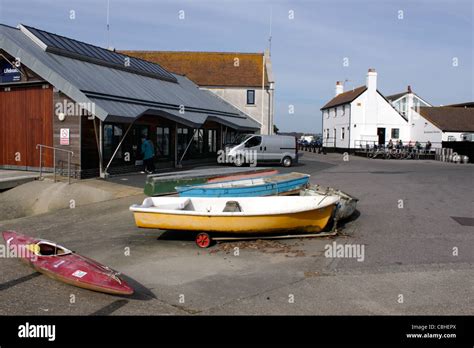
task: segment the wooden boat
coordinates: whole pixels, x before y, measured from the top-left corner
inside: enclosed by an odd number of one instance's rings
[[[176,186],[204,184],[210,182],[215,182],[264,176],[277,174],[278,172],[271,168],[257,168],[253,167],[249,168],[244,168],[225,167],[221,168],[189,170],[170,173],[165,173],[149,175],[147,177],[144,189],[144,193],[148,196],[155,196],[176,193],[175,188]]]
[[[234,174],[212,178],[208,179],[207,183],[212,183],[228,181],[237,180],[247,179],[259,177],[264,177],[279,174],[279,171],[275,169],[269,169],[267,170],[248,173]]]
[[[119,277],[119,273],[93,260],[76,253],[52,242],[19,234],[13,231],[4,231],[3,237],[9,250],[14,251],[16,256],[36,270],[56,280],[75,286],[87,289],[117,295],[131,295],[134,291],[126,282]]]
[[[196,231],[217,233],[246,235],[296,231],[307,232],[319,232],[326,226],[333,212],[339,197],[333,196],[309,196],[305,197],[297,196],[273,196],[269,197],[253,197],[221,198],[197,197],[156,197],[146,198],[141,205],[133,205],[129,208],[134,214],[135,222],[138,227],[185,231]]]
[[[308,184],[310,175],[298,173],[294,173],[273,175],[269,176],[229,181],[199,185],[177,186],[176,190],[181,197],[254,197],[276,195],[287,195],[297,193]]]
[[[319,185],[312,185],[307,188],[300,191],[300,196],[337,196],[339,199],[334,217],[336,221],[346,219],[348,218],[355,212],[357,203],[360,200],[340,190],[334,188],[328,187],[322,187]]]

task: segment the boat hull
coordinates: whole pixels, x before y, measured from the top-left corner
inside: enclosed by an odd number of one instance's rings
[[[256,197],[282,195],[296,194],[302,189],[308,185],[310,176],[305,174],[294,173],[288,174],[281,174],[264,177],[259,177],[252,179],[248,179],[233,181],[200,185],[192,185],[175,187],[180,197]]]
[[[269,170],[255,172],[253,173],[247,173],[224,176],[221,176],[209,179],[206,183],[214,183],[233,180],[238,180],[252,178],[262,177],[274,175],[278,174],[280,172],[277,170],[273,170],[269,169]]]
[[[273,173],[274,170],[270,168],[227,168],[212,169],[212,170],[207,169],[189,170],[180,172],[148,175],[145,183],[144,192],[147,196],[156,196],[176,193],[175,187],[186,185],[194,185],[205,184],[211,181],[215,182],[227,180],[232,180],[227,177],[234,177],[245,178],[247,175],[251,177],[257,175],[261,176],[269,173]]]
[[[354,214],[356,210],[357,202],[360,200],[344,192],[330,187],[324,188],[318,185],[312,185],[308,188],[300,191],[300,196],[325,196],[330,195],[339,197],[339,201],[337,205],[336,211],[334,216],[336,220],[342,220],[347,219]]]
[[[93,260],[73,252],[67,254],[59,255],[44,256],[38,255],[31,250],[38,242],[42,242],[44,240],[22,235],[12,231],[5,231],[2,236],[6,242],[7,246],[11,250],[23,250],[20,260],[39,272],[51,278],[67,284],[86,289],[116,295],[132,295],[134,291],[127,283],[118,277],[119,273]]]
[[[229,216],[221,216],[187,215],[168,213],[138,212],[134,212],[135,223],[138,227],[168,230],[197,231],[231,234],[259,234],[281,232],[293,232],[297,231],[306,232],[320,232],[328,223],[333,213],[335,206],[330,204],[329,206],[306,211],[291,213],[271,215],[265,215],[243,216],[239,215]]]

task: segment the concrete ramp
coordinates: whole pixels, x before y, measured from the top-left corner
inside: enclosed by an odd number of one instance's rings
[[[3,190],[10,189],[28,182],[33,181],[40,176],[37,172],[20,171],[14,170],[0,170],[0,191]]]
[[[40,181],[34,181],[18,186],[0,194],[0,220],[7,220],[51,212],[62,209],[74,209],[75,207],[134,195],[142,194],[142,190],[135,188],[94,179],[81,181],[70,185],[60,182],[54,183],[52,180],[47,179]]]

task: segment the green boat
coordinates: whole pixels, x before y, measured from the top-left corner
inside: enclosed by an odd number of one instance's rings
[[[204,184],[210,182],[215,182],[227,180],[233,180],[270,175],[277,174],[277,170],[270,168],[242,168],[228,167],[226,168],[213,168],[179,171],[180,172],[165,173],[148,175],[145,184],[144,193],[148,196],[156,196],[176,193],[176,187],[179,186]]]

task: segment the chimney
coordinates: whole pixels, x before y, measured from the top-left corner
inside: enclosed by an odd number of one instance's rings
[[[369,91],[376,91],[377,89],[377,72],[372,68],[368,69],[366,85]]]
[[[407,90],[408,93],[412,93],[412,90],[410,85],[408,85]]]
[[[337,96],[345,91],[344,90],[343,82],[339,81],[337,81],[336,84],[335,92],[335,96]]]

